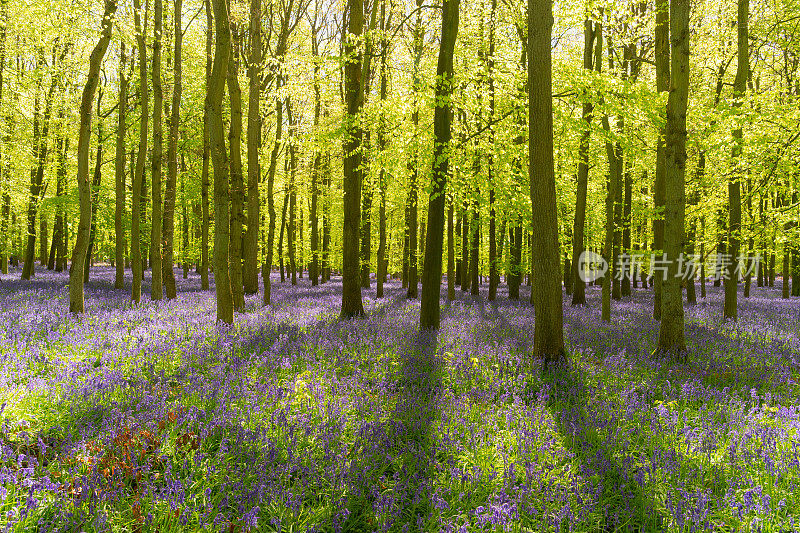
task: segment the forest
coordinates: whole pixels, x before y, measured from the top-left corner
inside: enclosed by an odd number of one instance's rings
[[[0,527],[9,532],[608,532],[788,532],[800,529],[800,87],[800,2],[796,0],[585,0],[576,3],[534,0],[0,0]]]

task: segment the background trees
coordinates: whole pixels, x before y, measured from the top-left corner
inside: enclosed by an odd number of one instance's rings
[[[147,3],[121,2],[113,40],[96,69],[104,97],[93,100],[87,152],[97,155],[88,194],[95,229],[88,261],[109,261],[118,266],[117,287],[130,283],[131,300],[138,303],[144,278],[157,296],[160,275],[171,299],[180,289],[174,265],[194,266],[208,288],[211,253],[225,322],[233,319],[224,302],[231,282],[231,309],[247,310],[244,296],[259,290],[258,269],[265,266],[263,303],[270,303],[269,270],[289,264],[288,278],[321,283],[344,273],[344,316],[361,315],[360,290],[377,274],[379,296],[388,277],[402,278],[408,296],[416,298],[419,276],[428,281],[433,295],[446,252],[448,297],[454,299],[456,286],[474,294],[487,287],[491,297],[518,299],[529,283],[536,300],[541,280],[562,279],[576,304],[585,302],[578,270],[581,251],[605,251],[612,267],[607,276],[606,316],[632,290],[654,289],[654,315],[697,301],[693,283],[672,284],[668,303],[654,263],[667,248],[698,254],[707,274],[729,279],[726,317],[736,319],[735,289],[784,281],[785,296],[800,295],[800,262],[797,245],[800,94],[800,31],[797,0],[738,6],[702,1],[690,5],[691,37],[688,60],[670,54],[669,2],[596,2],[555,6],[552,36],[552,146],[540,146],[547,111],[528,102],[528,90],[538,90],[544,63],[534,66],[532,35],[526,7],[518,2],[486,0],[459,4],[460,31],[453,43],[452,80],[446,95],[438,70],[443,9],[415,0],[370,0],[341,6],[332,0],[235,0],[217,5],[197,0]],[[31,5],[0,3],[0,117],[0,272],[16,264],[24,277],[34,277],[41,261],[58,270],[79,236],[81,207],[77,181],[81,125],[76,80],[84,81],[96,41],[100,1],[84,0],[87,10],[70,10],[60,2]],[[682,129],[680,101],[672,102],[677,115],[668,115],[670,84],[687,97],[685,162],[670,147]],[[684,214],[667,202],[669,185],[686,189]],[[670,76],[670,65],[679,58],[688,73],[680,88]],[[451,120],[449,150],[437,142],[444,118]],[[538,189],[551,157],[554,188]],[[166,150],[161,149],[159,116],[167,122]],[[207,58],[231,58],[222,74]],[[664,224],[685,229],[683,237],[671,238]],[[725,258],[736,251],[761,261]],[[453,116],[440,115],[446,97]],[[219,29],[234,28],[230,41]],[[214,179],[215,205],[208,195]],[[555,301],[557,283],[547,293]]]

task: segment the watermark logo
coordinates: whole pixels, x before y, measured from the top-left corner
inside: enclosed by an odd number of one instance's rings
[[[730,254],[716,254],[714,276],[727,280],[730,276],[730,267],[734,266],[734,274],[738,280],[758,272],[761,262],[760,254],[753,256],[741,255],[734,259]],[[586,250],[580,254],[578,265],[578,276],[584,283],[591,283],[601,278],[609,271],[609,264],[602,255]],[[617,255],[614,272],[615,279],[620,280],[624,277],[631,279],[638,276],[645,271],[643,254],[631,254],[624,253]],[[681,253],[675,263],[674,277],[682,279],[700,280],[700,266],[703,261],[699,254],[687,254]],[[668,259],[666,255],[651,254],[649,260],[649,274],[648,279],[652,279],[655,275],[660,275],[663,281],[667,279],[672,261]]]
[[[599,254],[592,251],[586,250],[581,253],[578,264],[578,274],[581,280],[585,283],[591,283],[601,278],[605,275],[609,268],[608,262]]]

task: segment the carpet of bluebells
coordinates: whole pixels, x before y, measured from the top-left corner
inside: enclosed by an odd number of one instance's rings
[[[32,282],[20,282],[18,270],[0,278],[0,527],[8,531],[282,531],[286,532],[461,531],[796,531],[800,526],[800,303],[780,299],[780,287],[756,289],[748,300],[740,296],[739,323],[723,323],[720,289],[710,288],[708,298],[687,310],[688,364],[652,356],[659,325],[651,318],[652,292],[643,290],[614,305],[610,325],[599,321],[599,291],[590,288],[588,308],[565,307],[565,331],[570,363],[545,374],[529,358],[535,316],[523,289],[523,302],[508,302],[502,288],[495,303],[461,293],[443,308],[443,324],[438,336],[418,330],[419,301],[408,301],[398,282],[389,283],[386,298],[376,300],[374,287],[364,291],[367,318],[338,322],[340,282],[312,288],[305,278],[296,287],[274,281],[272,307],[262,308],[254,295],[232,327],[216,325],[214,294],[202,291],[197,275],[180,280],[177,300],[131,306],[127,290],[113,290],[113,270],[99,267],[87,287],[87,313],[79,318],[68,314],[67,275],[39,271]]]

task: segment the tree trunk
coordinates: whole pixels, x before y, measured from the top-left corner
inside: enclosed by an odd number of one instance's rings
[[[230,60],[227,66],[227,84],[230,103],[230,128],[229,132],[230,166],[230,200],[229,271],[234,310],[240,312],[244,310],[244,294],[242,260],[242,242],[244,222],[244,206],[245,194],[241,155],[242,116],[241,99],[241,90],[238,79],[239,63],[239,42],[238,23],[231,22]]]
[[[162,124],[163,102],[163,95],[161,75],[161,60],[163,13],[163,0],[154,0],[154,33],[152,66],[153,102],[153,139],[151,169],[152,182],[151,187],[151,199],[152,205],[150,250],[152,271],[151,300],[157,301],[163,299],[162,268],[162,200],[161,191],[163,147],[163,131]]]
[[[464,200],[462,211],[462,234],[461,241],[462,263],[461,291],[466,292],[470,290],[471,273],[470,266],[470,241],[469,204],[469,198],[468,200],[469,190],[467,186],[464,191],[466,196]]]
[[[343,264],[342,273],[342,303],[340,317],[344,319],[364,315],[359,275],[360,271],[359,236],[361,224],[360,216],[361,190],[363,172],[361,150],[362,133],[359,116],[363,105],[362,61],[363,55],[358,43],[363,33],[363,0],[348,0],[348,20],[349,26],[347,32],[342,32],[345,39],[344,48],[347,59],[345,67],[345,77],[347,113],[345,118],[346,132],[344,164],[343,238],[342,249]]]
[[[37,179],[37,166],[33,166],[30,171],[30,181],[27,212],[27,226],[26,245],[24,253],[24,262],[21,279],[28,280],[35,275],[35,265],[36,219],[39,197],[42,185]],[[45,64],[44,50],[40,49],[35,71],[36,81],[32,122],[33,136],[31,147],[32,151],[32,160],[38,165],[41,140],[41,105],[42,70]]]
[[[725,294],[723,314],[723,319],[737,320],[738,276],[739,278],[738,264],[741,235],[741,182],[743,167],[740,160],[742,156],[743,134],[742,127],[737,127],[732,133],[733,140],[732,159],[735,166],[735,171],[730,173],[728,185],[729,201],[729,223],[728,252],[730,256],[727,275],[725,281]],[[749,10],[749,0],[738,0],[737,31],[738,52],[737,56],[738,66],[733,88],[734,96],[733,108],[737,111],[741,109],[747,86],[747,81],[749,74],[748,16]]]
[[[233,298],[229,273],[230,210],[229,205],[229,166],[225,140],[222,109],[231,44],[231,37],[226,0],[212,0],[216,37],[213,66],[208,91],[209,123],[209,136],[211,155],[214,173],[214,207],[215,211],[214,254],[214,271],[217,307],[217,320],[229,324],[233,324]]]
[[[667,112],[667,136],[665,150],[666,169],[665,178],[664,243],[664,253],[668,266],[667,275],[662,284],[662,307],[658,346],[658,351],[672,353],[685,360],[687,354],[684,333],[684,313],[680,278],[678,274],[679,258],[683,252],[685,205],[686,124],[689,84],[689,0],[672,0],[670,6],[671,78]]]
[[[422,0],[416,0],[418,10],[416,17],[416,22],[413,32],[413,59],[414,63],[412,77],[413,105],[412,112],[412,121],[415,138],[412,142],[411,153],[408,164],[411,177],[409,185],[408,207],[409,213],[407,224],[409,229],[408,241],[409,245],[408,253],[409,261],[407,298],[414,299],[418,296],[418,207],[419,163],[419,152],[416,135],[419,130],[420,110],[419,110],[422,87],[421,74],[421,65],[425,33],[421,10]]]
[[[207,25],[206,34],[206,59],[205,70],[206,96],[204,100],[202,172],[201,177],[201,198],[202,210],[201,233],[201,257],[200,264],[201,286],[202,290],[209,290],[209,243],[210,221],[209,190],[211,186],[209,174],[210,144],[210,101],[208,95],[208,90],[211,86],[213,29],[214,23],[211,7],[211,0],[204,0],[205,5]]]
[[[453,220],[454,209],[452,193],[448,195],[447,230],[448,245],[447,254],[448,259],[447,268],[447,298],[449,302],[455,299],[455,286],[457,274],[455,257],[455,236],[456,232],[454,227]]]
[[[563,320],[562,297],[559,268],[560,249],[558,239],[557,207],[553,155],[552,59],[551,52],[553,16],[552,9],[552,0],[528,0],[528,74],[530,195],[533,206],[532,219],[535,229],[532,244],[532,269],[536,277],[532,292],[536,315],[534,336],[533,357],[544,359],[545,366],[566,359],[563,337]]]
[[[573,227],[572,274],[572,296],[571,305],[586,305],[585,284],[579,267],[581,256],[584,252],[586,209],[589,168],[589,145],[594,106],[591,101],[583,102],[582,117],[584,124],[578,151],[578,161],[575,218]],[[594,43],[596,36],[596,31],[591,20],[587,19],[584,23],[584,37],[583,68],[588,72],[593,70]]]
[[[182,0],[174,0],[174,62],[173,70],[174,74],[168,146],[168,177],[165,189],[163,221],[164,255],[162,269],[167,299],[173,299],[177,296],[176,283],[174,272],[174,216],[176,197],[178,166],[178,157],[177,150],[180,121],[180,105],[182,93],[182,22],[181,18]]]
[[[622,216],[622,246],[621,253],[624,254],[625,260],[621,263],[626,266],[622,273],[621,286],[621,296],[631,296],[631,276],[636,275],[631,269],[630,253],[631,247],[631,223],[632,201],[632,177],[630,163],[629,163],[624,174],[624,200]]]
[[[90,56],[89,70],[81,98],[77,177],[79,193],[80,217],[76,243],[72,255],[72,269],[69,286],[70,304],[70,313],[84,313],[84,299],[83,268],[86,254],[91,223],[91,193],[89,179],[89,148],[91,132],[92,105],[99,80],[101,64],[111,38],[114,17],[117,7],[116,0],[105,0],[101,36]]]
[[[320,261],[318,216],[319,198],[319,180],[321,160],[321,148],[315,147],[311,172],[311,206],[310,210],[311,232],[310,240],[311,252],[311,261],[309,271],[312,286],[317,286],[319,282],[319,265]],[[322,102],[321,95],[319,53],[317,24],[312,24],[312,49],[315,60],[313,77],[314,89],[314,131],[318,132],[320,120]],[[379,281],[379,293],[381,287]]]
[[[289,165],[287,197],[288,199],[288,218],[286,218],[286,228],[287,248],[289,263],[289,273],[292,286],[297,284],[296,238],[297,218],[297,205],[296,182],[297,160],[295,143],[296,133],[296,122],[294,117],[290,98],[287,97],[286,104],[289,133],[288,157]]]
[[[790,294],[789,269],[790,265],[790,248],[788,243],[784,245],[783,255],[782,274],[782,299],[790,299]]]
[[[701,219],[701,230],[700,253],[701,262],[700,265],[700,269],[701,287],[700,285],[701,298],[706,298],[706,282],[705,259],[705,219],[704,215]]]
[[[84,271],[84,283],[88,283],[90,274],[90,268],[93,264],[94,247],[97,233],[97,212],[99,201],[99,194],[102,176],[103,150],[103,141],[104,137],[103,124],[103,118],[101,112],[101,104],[103,92],[103,86],[98,90],[97,109],[97,117],[98,121],[97,132],[97,141],[95,165],[91,187],[92,217],[88,248],[85,260]]]
[[[376,298],[384,297],[384,284],[386,280],[388,263],[387,250],[386,212],[387,178],[385,159],[387,144],[387,129],[385,113],[381,111],[378,135],[378,148],[380,153],[379,188],[379,239],[377,255]],[[389,41],[386,33],[388,22],[386,18],[386,0],[382,0],[381,7],[381,29],[382,33],[380,74],[381,78],[380,97],[381,105],[380,107],[383,111],[388,95],[388,68],[387,61],[388,57]]]
[[[286,219],[290,196],[288,190],[288,184],[286,184],[284,188],[284,198],[281,221],[280,233],[278,243],[278,256],[279,262],[281,283],[285,282],[284,262],[283,245],[286,226]],[[284,174],[288,174],[288,157],[285,157],[286,162],[284,172]]]
[[[479,204],[480,193],[476,184],[472,206],[472,219],[471,226],[472,230],[470,252],[470,285],[471,295],[476,296],[479,294],[480,284],[480,256],[481,229]],[[479,163],[475,176],[477,181],[479,173]],[[476,161],[480,161],[478,160],[476,154]]]
[[[331,202],[330,197],[331,186],[330,163],[329,155],[325,154],[323,157],[325,179],[323,179],[323,229],[322,262],[322,278],[324,282],[330,281],[331,271],[330,246],[331,239],[330,232],[331,228],[330,215]]]
[[[261,23],[261,0],[251,0],[249,26],[249,52],[248,77],[249,81],[247,135],[247,228],[244,239],[243,252],[244,259],[243,272],[244,293],[253,294],[258,293],[258,263],[259,253],[258,244],[260,217],[260,186],[261,174],[259,157],[261,146],[262,122],[260,104],[262,64]]]
[[[276,97],[275,103],[276,113],[276,136],[270,158],[270,163],[267,176],[267,201],[269,218],[268,233],[266,249],[266,255],[265,268],[262,274],[264,284],[263,305],[270,305],[271,301],[271,280],[270,276],[273,264],[273,258],[274,242],[276,223],[276,214],[274,204],[274,180],[277,168],[278,157],[281,149],[283,120],[282,112],[283,106],[280,98]],[[276,88],[280,88],[282,78],[279,76],[276,81]]]
[[[125,259],[124,261],[125,229],[123,223],[123,215],[125,207],[126,194],[125,187],[126,142],[126,119],[128,82],[126,74],[126,61],[125,44],[123,40],[120,45],[119,85],[118,114],[115,154],[115,215],[114,219],[115,227],[115,289],[122,289],[124,284]]]
[[[490,148],[487,159],[487,169],[489,185],[489,283],[488,301],[495,301],[496,295],[498,281],[497,266],[496,221],[495,204],[495,187],[494,180],[495,164],[493,151],[496,141],[495,130],[492,126],[489,131],[490,135]],[[495,33],[497,0],[492,0],[489,27],[489,52],[486,58],[486,65],[489,88],[489,124],[493,123],[495,119],[495,112],[496,102],[494,73]]]
[[[656,0],[655,9],[656,13],[655,42],[656,87],[659,94],[670,90],[670,9],[668,0]],[[653,248],[656,260],[661,260],[664,247],[664,222],[663,215],[658,213],[665,210],[665,198],[666,154],[665,149],[666,127],[666,121],[661,128],[658,135],[656,161],[656,171],[654,187],[654,206],[657,212],[653,221]],[[653,315],[656,320],[661,319],[662,301],[662,276],[654,274],[654,304]]]
[[[182,200],[181,210],[182,226],[182,245],[183,279],[188,279],[190,265],[189,248],[189,229],[190,223],[188,214],[187,197],[185,190],[186,168],[185,157],[184,153],[181,153],[181,175],[180,188]]]
[[[432,174],[432,187],[429,201],[428,216],[428,227],[423,274],[420,319],[420,328],[425,329],[438,329],[440,321],[440,288],[441,282],[446,181],[449,170],[449,146],[451,138],[451,117],[450,100],[453,71],[453,54],[458,31],[459,15],[459,0],[445,0],[443,4],[442,33],[437,67],[436,100],[437,104],[434,113],[434,148]],[[452,270],[452,254],[448,253],[449,270]],[[452,217],[450,215],[449,236],[452,237]],[[452,282],[448,278],[448,286]]]
[[[8,244],[10,205],[10,173],[6,171],[9,159],[4,148],[9,144],[12,134],[13,120],[7,120],[6,130],[0,145],[0,273],[8,274]],[[8,19],[7,8],[7,2],[1,2],[0,7],[0,109],[2,109],[3,99],[4,72],[6,57],[6,40]]]

